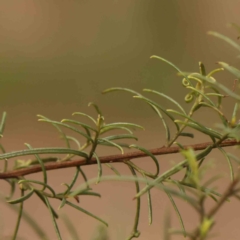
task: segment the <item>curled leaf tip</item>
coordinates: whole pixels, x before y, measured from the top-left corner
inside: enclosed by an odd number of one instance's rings
[[[153,55],[149,57],[151,58],[150,59],[159,57],[155,55]]]
[[[102,94],[108,93],[107,92],[111,91],[111,88],[109,88],[104,90],[103,89]]]
[[[93,103],[94,102],[89,102],[88,105],[88,107],[92,105]]]

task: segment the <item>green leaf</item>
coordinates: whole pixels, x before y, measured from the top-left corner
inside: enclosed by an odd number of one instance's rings
[[[223,40],[228,43],[235,48],[240,51],[240,45],[236,43],[236,42],[229,38],[224,35],[221,34],[213,31],[209,31],[208,34],[214,36]]]
[[[182,132],[178,135],[181,136],[187,137],[194,138],[194,134],[185,132]]]
[[[52,194],[53,197],[56,195],[54,189],[53,191],[53,187],[52,189],[48,184],[35,180],[31,180],[23,179],[25,180],[21,180],[17,183],[19,184],[24,183],[32,183],[41,185],[48,189]]]
[[[6,115],[6,112],[3,112],[2,119],[0,125],[0,135],[2,135],[5,127],[6,117],[7,113]]]
[[[62,208],[66,203],[67,199],[66,201],[66,198],[62,198],[62,200],[60,206],[59,205],[58,210]]]
[[[68,195],[68,193],[69,193],[76,182],[79,174],[79,169],[80,168],[76,167],[76,170],[73,178],[70,185],[69,184],[68,188],[64,193],[64,195]]]
[[[26,200],[31,197],[34,192],[34,189],[30,189],[32,190],[25,195],[19,198],[12,200],[6,201],[11,204],[15,204],[20,203]]]
[[[152,205],[151,194],[150,189],[147,193],[148,210],[148,215],[149,225],[153,224],[152,223],[152,217],[153,219],[152,212]],[[146,179],[147,184],[148,186],[148,180],[144,173],[142,174],[145,179]]]
[[[215,104],[210,100],[212,99],[208,98],[206,94],[193,87],[189,86],[185,88],[190,89],[195,92],[196,92],[202,96],[213,106],[215,106]]]
[[[133,145],[135,144],[129,146],[132,148],[134,148],[139,150],[145,153],[146,154],[151,157],[155,164],[156,168],[156,173],[154,175],[155,177],[158,176],[160,169],[160,167],[157,159],[156,158],[151,152],[144,148],[137,145]]]
[[[191,85],[191,83],[181,70],[172,63],[169,61],[161,57],[154,55],[149,58],[155,58],[160,60],[166,63],[171,66],[185,77],[189,84]]]
[[[108,146],[111,147],[115,147],[115,146],[107,142],[100,142],[102,141],[98,142],[98,145]],[[128,148],[129,150],[129,144],[123,143],[116,143],[121,147]]]
[[[186,113],[182,106],[180,104],[170,97],[164,94],[154,90],[148,89],[143,89],[143,91],[154,93],[163,97],[167,99],[173,103],[186,115]]]
[[[179,112],[172,109],[168,109],[165,111],[170,112],[176,114],[185,118],[186,119],[190,120],[191,122],[197,125],[202,128],[205,128],[205,126],[196,121],[192,118],[187,115],[184,114]]]
[[[92,121],[93,121],[96,126],[97,124],[98,123],[94,120],[95,119],[90,116],[84,113],[80,112],[75,112],[71,115],[75,116],[73,115],[81,115],[87,117]]]
[[[167,191],[164,192],[167,194],[167,195],[172,205],[179,220],[180,224],[181,225],[184,237],[186,237],[186,232],[183,220],[179,210],[171,194]]]
[[[117,168],[114,168],[111,164],[107,163],[104,164],[111,169],[116,175],[121,176],[121,174],[115,169]]]
[[[47,184],[47,173],[43,162],[40,157],[36,154],[35,155],[35,156],[39,163],[42,169],[43,177],[44,184]],[[26,143],[24,144],[30,149],[32,149],[31,145]],[[42,192],[43,191],[44,191],[46,187],[47,186],[43,186]]]
[[[132,94],[141,96],[141,94],[137,92],[127,88],[115,87],[113,88],[109,88],[101,92],[103,93],[103,94],[115,91],[124,91],[132,93]]]
[[[95,132],[97,132],[97,130],[90,126],[81,122],[69,119],[65,119],[61,120],[62,123],[67,122],[68,122],[79,125],[85,128],[87,128]]]
[[[207,86],[204,88],[209,88],[213,90],[215,93],[211,93],[207,93],[204,95],[209,95],[209,96],[213,95],[214,97],[214,94],[217,94],[215,96],[219,97],[218,98],[218,101],[217,108],[221,108],[222,98],[226,97],[226,95],[220,94],[218,90],[219,89],[214,88],[216,87],[211,86]]]
[[[227,70],[234,75],[239,79],[240,79],[240,70],[237,69],[233,67],[226,63],[222,62],[218,62],[223,68]]]
[[[235,163],[236,161],[239,165],[240,163],[240,159],[236,156],[230,153],[226,153],[228,156],[229,157],[233,159],[234,161],[235,159]]]
[[[12,239],[12,240],[16,240],[17,239],[17,235],[20,224],[21,218],[22,218],[23,208],[23,202],[25,201],[21,201],[19,209],[19,211],[16,225]],[[24,197],[24,190],[21,190],[21,197]]]
[[[133,133],[129,128],[123,127],[117,127],[113,126],[111,127],[107,127],[103,126],[100,131],[100,134],[102,134],[109,131],[113,130],[122,129],[127,131],[131,134],[133,134]]]
[[[228,155],[224,149],[220,147],[217,148],[222,152],[222,153],[226,159],[228,163],[230,172],[231,181],[234,181],[234,173],[232,164],[230,159]]]
[[[88,180],[85,173],[84,172],[80,166],[77,167],[83,178],[85,183],[86,183],[87,187],[88,188],[89,188],[88,184]]]
[[[65,141],[68,148],[70,148],[70,144],[66,136],[66,135],[57,124],[53,123],[52,124],[58,131],[61,135],[61,139],[62,137]],[[38,115],[36,116],[46,120],[47,121],[51,121],[51,120],[42,115]]]
[[[100,116],[103,116],[102,113],[97,105],[92,102],[91,102],[87,105],[89,106],[93,106],[97,112]]]
[[[108,224],[103,220],[95,215],[94,215],[86,210],[68,201],[66,201],[66,204],[82,212],[99,221],[105,225],[108,226]]]
[[[133,139],[138,140],[138,138],[134,136],[127,134],[122,134],[120,135],[114,135],[103,138],[104,139],[111,140],[126,139]]]
[[[64,214],[62,218],[65,225],[66,225],[66,229],[67,228],[72,240],[80,240],[80,238],[76,229],[72,223],[70,219],[67,215]]]
[[[0,154],[0,160],[8,159],[10,158],[22,156],[28,155],[43,154],[72,154],[84,157],[85,158],[89,157],[88,156],[85,152],[80,151],[66,148],[36,148],[34,149],[30,149],[18,151],[2,154]]]
[[[38,223],[37,224],[35,220],[31,215],[33,214],[29,214],[26,212],[22,211],[22,217],[27,224],[28,224],[28,227],[32,228],[33,232],[35,233],[37,237],[40,237],[37,239],[45,240],[49,240],[49,239],[46,234],[44,230],[42,229]],[[6,206],[11,208],[14,212],[18,212],[19,214],[19,209],[18,205],[14,205],[6,203],[6,201],[5,194],[4,194],[0,192],[0,199],[4,204],[5,202]],[[13,180],[12,178],[11,180]]]
[[[121,151],[122,155],[124,152],[121,146],[120,145],[109,140],[104,138],[100,139],[98,139],[98,144],[101,144],[101,142],[106,142],[111,145],[116,147]]]
[[[60,232],[56,221],[55,218],[54,214],[52,210],[52,206],[51,206],[47,197],[43,197],[45,198],[45,201],[51,215],[55,231],[57,235],[58,240],[62,240]]]
[[[191,171],[189,176],[188,174],[189,181],[190,179],[197,188],[200,186],[200,180],[199,176],[198,165],[196,157],[194,152],[192,148],[190,148],[186,150],[180,150],[180,151],[187,160]]]
[[[80,142],[75,138],[71,136],[66,136],[67,139],[71,141],[75,142],[78,147],[79,150],[81,147]]]
[[[88,196],[92,196],[101,197],[101,195],[99,193],[87,191],[83,191],[85,192],[82,192],[78,195],[80,196],[81,195],[82,196],[87,195]]]
[[[222,138],[221,134],[220,134],[213,130],[209,128],[203,128],[198,125],[194,123],[189,123],[178,120],[175,120],[176,122],[190,127],[207,135],[213,138],[221,139]]]
[[[213,79],[212,78],[203,76],[197,73],[194,73],[194,75],[198,77],[199,79],[204,81],[216,87],[217,87],[226,93],[230,96],[239,101],[240,100],[240,96],[229,89],[220,83]],[[185,71],[185,74],[191,74],[193,75],[193,73],[186,73]]]
[[[178,131],[179,129],[178,123],[177,125],[175,122],[175,121],[174,117],[170,114],[160,105],[145,97],[141,96],[134,96],[134,98],[138,98],[145,101],[152,107],[152,105],[156,107],[166,114],[173,122],[175,125],[177,129]],[[153,109],[155,110],[154,107]]]
[[[210,230],[212,226],[214,223],[213,219],[211,218],[204,217],[204,218],[201,224],[200,229],[201,239],[205,239],[205,238]]]
[[[235,28],[239,33],[240,31],[240,26],[234,23],[227,24],[229,25],[227,26],[231,27]]]
[[[140,197],[138,200],[137,198],[136,205],[136,211],[135,216],[134,223],[133,227],[132,232],[128,238],[127,239],[127,240],[131,240],[132,238],[139,237],[140,233],[138,230],[138,226],[140,217],[141,203]],[[133,167],[129,165],[129,162],[126,162],[126,163],[128,166],[133,176],[135,177],[137,176],[135,171]],[[136,192],[137,194],[140,190],[139,182],[136,179],[135,184]]]
[[[44,204],[46,207],[47,205],[47,204],[45,200],[45,197],[42,192],[35,189],[34,191],[35,193]],[[55,218],[58,219],[59,216],[58,215],[52,207],[51,208]]]
[[[86,134],[79,130],[78,129],[66,124],[60,122],[48,120],[43,119],[39,119],[38,121],[49,122],[47,123],[52,123],[63,126],[74,131],[74,132],[78,133],[86,138],[91,142],[93,142],[93,141],[90,136]]]
[[[139,198],[140,197],[147,192],[147,191],[155,186],[157,186],[166,179],[170,177],[174,174],[178,172],[188,165],[188,160],[184,160],[168,170],[161,175],[159,176],[151,182],[150,182],[148,186],[144,187],[135,197],[135,198]],[[212,146],[208,146],[208,147],[198,154],[196,155],[196,159],[199,160],[201,159],[210,153],[213,147]],[[191,205],[196,207],[196,206],[194,202],[196,201],[192,199],[188,197],[187,197],[189,202]],[[179,195],[178,194],[174,192],[175,195]],[[182,194],[181,196],[183,196]]]
[[[98,184],[100,182],[102,174],[102,166],[100,161],[95,151],[93,154],[97,161],[98,169],[98,178],[96,184]]]
[[[235,103],[233,112],[231,120],[231,122],[230,122],[232,126],[235,126],[236,124],[237,119],[236,118],[237,113],[239,105],[237,104],[239,103]]]
[[[158,115],[160,118],[162,122],[166,132],[166,138],[167,142],[169,141],[171,136],[170,135],[170,131],[168,126],[160,111],[159,112],[158,108],[153,105],[154,104],[148,103]]]
[[[137,128],[139,128],[143,130],[145,129],[141,126],[133,123],[120,122],[115,123],[106,124],[100,129],[103,129],[107,127],[130,127],[134,129]]]
[[[210,72],[207,76],[208,77],[210,77],[216,73],[222,71],[224,71],[224,68],[217,68],[219,69],[215,69]]]
[[[16,181],[18,180],[15,179],[5,179],[5,181],[9,183],[11,188],[10,193],[8,197],[5,198],[8,199],[8,200],[12,198],[15,192],[16,185]]]
[[[204,102],[200,102],[202,103],[199,103],[199,105],[211,108],[212,109],[218,113],[224,125],[227,126],[228,125],[228,121],[226,117],[224,115],[219,109]]]

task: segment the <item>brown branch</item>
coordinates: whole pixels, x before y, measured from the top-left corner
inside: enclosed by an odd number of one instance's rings
[[[57,162],[49,163],[45,164],[45,170],[53,170],[57,169],[74,167],[79,166],[97,164],[96,158],[92,158],[87,164],[86,159],[82,159],[63,162]],[[101,163],[123,162],[124,160],[145,157],[149,156],[143,152],[139,151],[132,152],[123,154],[111,155],[107,156],[99,157]],[[3,173],[0,173],[0,179],[15,178],[43,171],[40,165],[37,165],[26,168],[15,170]],[[163,155],[177,153],[180,151],[180,147],[164,147],[158,148],[148,150],[154,155]],[[213,142],[206,142],[204,143],[184,146],[184,148],[191,148],[196,151],[205,149],[209,146],[213,145]],[[226,147],[231,146],[240,145],[240,142],[233,140],[224,141],[217,146],[222,147]],[[215,144],[212,148],[216,148]]]

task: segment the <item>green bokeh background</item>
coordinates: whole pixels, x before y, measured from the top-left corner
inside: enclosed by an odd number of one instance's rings
[[[163,145],[163,128],[159,126],[159,120],[145,104],[131,98],[131,95],[124,93],[114,93],[102,96],[101,91],[110,87],[125,87],[140,91],[144,88],[150,88],[168,94],[188,108],[183,100],[186,91],[181,84],[181,79],[171,67],[155,59],[150,59],[151,54],[161,56],[173,62],[181,69],[187,71],[198,71],[198,61],[204,62],[208,71],[216,67],[216,62],[220,60],[227,62],[237,67],[239,63],[236,57],[237,53],[232,47],[219,40],[206,34],[207,30],[215,30],[236,39],[238,35],[231,29],[227,28],[226,24],[232,22],[239,23],[239,13],[240,3],[236,0],[225,1],[221,0],[202,1],[176,0],[101,0],[97,1],[77,0],[60,1],[54,0],[43,1],[37,0],[0,0],[0,110],[8,113],[6,129],[3,142],[8,151],[23,149],[23,142],[31,143],[33,147],[54,146],[63,145],[57,137],[55,130],[46,124],[37,122],[36,114],[41,114],[53,119],[70,118],[72,112],[79,111],[96,116],[93,110],[86,105],[90,102],[94,102],[102,109],[107,122],[118,121],[126,121],[133,122],[146,126],[146,132],[136,134],[141,137],[141,144],[147,147],[158,147]],[[123,239],[131,230],[134,214],[134,203],[129,202],[134,193],[133,187],[126,184],[105,185],[102,190],[106,195],[107,202],[96,200],[83,202],[83,205],[111,222],[109,232],[112,239]],[[161,239],[162,233],[161,222],[165,211],[161,209],[153,226],[147,227],[147,214],[141,223],[142,233],[140,239]],[[83,239],[89,239],[93,235],[91,231],[97,224],[94,220],[86,218],[82,213],[80,222],[78,213],[67,209],[76,225],[80,224],[79,232]],[[32,201],[27,210],[40,219],[50,236],[55,239],[47,211],[42,212],[41,206]],[[15,222],[4,204],[1,209],[5,220],[1,220],[4,226],[4,236],[11,234]],[[57,187],[71,176],[72,170],[52,172],[50,177]],[[231,88],[234,78],[228,73],[219,74],[219,81]],[[35,236],[24,222],[20,235],[30,240]],[[199,115],[203,122],[212,125],[213,121],[206,117],[207,110]],[[229,239],[227,224],[221,223],[226,227],[220,239]],[[86,170],[90,176],[95,176],[96,172],[94,166]],[[231,229],[232,239],[236,239],[238,228]],[[100,150],[102,154],[116,153],[116,150]],[[162,106],[171,106],[166,100],[160,99]],[[231,114],[233,108],[231,104],[226,109],[227,114]],[[189,216],[184,220],[191,225],[191,211]],[[130,197],[124,199],[123,194],[128,193]],[[178,227],[178,221],[173,220]],[[157,206],[162,206],[158,201]]]

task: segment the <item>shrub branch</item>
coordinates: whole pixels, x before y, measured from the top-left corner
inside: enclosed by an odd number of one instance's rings
[[[49,163],[45,164],[45,168],[47,171],[65,168],[88,165],[97,164],[96,158],[92,158],[88,162],[84,159],[81,159],[63,162],[57,162]],[[100,163],[105,163],[122,162],[125,160],[134,159],[148,156],[147,154],[141,151],[135,151],[130,153],[111,155],[99,157]],[[43,171],[41,165],[35,165],[37,166],[32,166],[28,168],[25,168],[11,171],[2,173],[0,173],[0,179],[15,178],[19,178],[19,177],[35,173]],[[240,142],[233,140],[227,140],[217,145],[214,145],[213,142],[206,142],[198,144],[188,145],[183,146],[184,149],[191,148],[196,151],[203,150],[209,146],[213,146],[213,148],[220,147],[225,147],[239,145]],[[152,149],[148,150],[154,155],[164,155],[178,153],[181,148],[177,147],[168,147],[162,146],[164,147]]]

